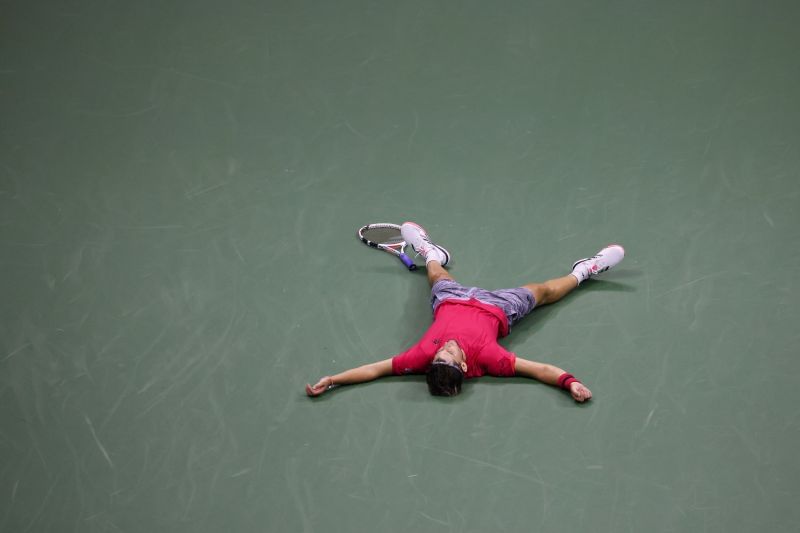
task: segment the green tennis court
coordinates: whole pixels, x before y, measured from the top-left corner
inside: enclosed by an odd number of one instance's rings
[[[440,1],[266,1],[23,2],[0,2],[0,531],[13,532],[524,532],[739,532],[800,529],[800,421],[795,395],[800,372],[798,285],[800,205],[800,4],[788,1]],[[471,380],[456,399],[430,397],[423,377],[389,378],[308,399],[303,387],[319,377],[397,354],[415,342],[431,322],[424,268],[410,273],[395,259],[360,245],[354,234],[363,223],[417,221],[452,252],[452,276],[493,290],[568,274],[571,263],[614,241],[626,246],[626,261],[600,279],[586,282],[563,302],[536,311],[501,342],[517,355],[566,367],[593,389],[593,401],[578,405],[564,392],[523,378]]]

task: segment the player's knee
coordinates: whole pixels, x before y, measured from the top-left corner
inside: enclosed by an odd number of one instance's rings
[[[548,303],[552,302],[555,298],[555,292],[553,288],[546,284],[542,286],[544,287],[543,303]]]
[[[430,394],[437,396],[454,396],[460,393],[463,380],[463,372],[451,366],[440,364],[434,364],[427,373],[426,378]]]
[[[445,280],[451,280],[452,278],[448,273],[444,272],[440,273],[438,273],[431,276],[431,284],[434,284],[440,281]]]
[[[547,285],[542,283],[537,283],[525,286],[530,290],[534,296],[537,305],[543,305],[549,302],[552,297],[553,290]]]

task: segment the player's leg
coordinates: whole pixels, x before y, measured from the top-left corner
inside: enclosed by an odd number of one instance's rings
[[[522,286],[533,293],[537,307],[543,305],[553,303],[561,299],[573,290],[578,287],[578,281],[576,277],[571,274],[565,276],[540,283],[533,283]]]
[[[624,248],[619,245],[609,245],[598,252],[595,256],[579,260],[574,263],[572,272],[568,275],[541,283],[534,283],[523,286],[533,293],[537,306],[557,302],[577,287],[580,283],[617,265],[624,257]]]
[[[455,280],[444,268],[439,262],[435,260],[427,261],[426,267],[428,280],[431,287],[437,282],[443,280]]]

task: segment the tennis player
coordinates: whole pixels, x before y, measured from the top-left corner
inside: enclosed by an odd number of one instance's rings
[[[445,269],[451,256],[446,249],[432,242],[423,228],[410,221],[401,226],[402,236],[415,251],[425,258],[434,318],[432,325],[415,345],[394,357],[348,370],[335,375],[322,377],[315,385],[305,385],[308,396],[318,396],[337,386],[359,383],[390,375],[425,374],[430,393],[439,396],[455,396],[461,391],[463,380],[484,375],[528,377],[568,391],[578,403],[592,398],[592,392],[573,375],[554,365],[532,361],[518,357],[498,344],[497,339],[508,334],[509,328],[536,307],[557,302],[584,281],[617,265],[624,258],[624,248],[618,245],[609,245],[592,257],[575,261],[570,274],[541,283],[532,283],[516,288],[492,291],[462,285],[455,281]]]

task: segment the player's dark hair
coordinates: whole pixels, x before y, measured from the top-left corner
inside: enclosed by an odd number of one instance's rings
[[[433,364],[427,373],[426,379],[430,393],[435,396],[454,396],[460,393],[463,380],[463,372],[453,366],[442,364]]]

